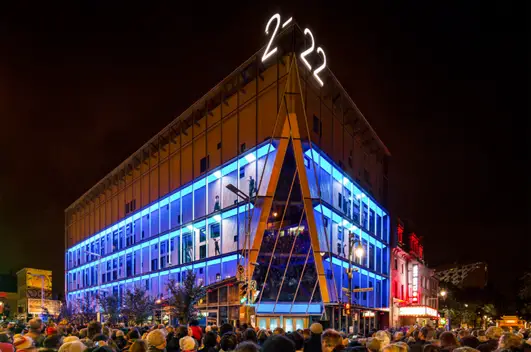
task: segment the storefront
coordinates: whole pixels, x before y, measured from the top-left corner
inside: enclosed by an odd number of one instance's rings
[[[427,326],[437,326],[437,321],[439,318],[439,314],[434,308],[426,306],[418,305],[416,306],[407,306],[399,307],[399,326],[410,326],[414,325]]]

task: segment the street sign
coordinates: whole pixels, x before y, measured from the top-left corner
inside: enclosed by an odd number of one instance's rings
[[[368,288],[360,288],[354,289],[351,291],[355,293],[358,292],[370,292],[374,290],[373,286]]]

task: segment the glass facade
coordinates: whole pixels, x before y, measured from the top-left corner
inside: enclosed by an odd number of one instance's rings
[[[346,269],[349,269],[349,240],[350,236],[364,248],[364,255],[360,258],[353,257],[353,269],[352,288],[372,288],[372,291],[354,294],[353,303],[368,308],[387,308],[389,301],[388,287],[389,277],[389,218],[386,212],[339,168],[334,165],[323,153],[314,147],[313,153],[308,149],[304,155],[304,166],[309,185],[320,252],[317,258],[322,258],[330,302],[348,301],[344,291],[349,285]],[[288,147],[281,171],[266,229],[264,233],[253,278],[258,284],[258,293],[256,301],[257,312],[264,314],[319,314],[322,310],[321,289],[319,285],[314,253],[311,243],[309,226],[292,148]]]
[[[231,184],[246,192],[256,192],[259,183],[254,180],[260,179],[263,173],[263,184],[267,184],[276,152],[275,145],[267,143],[249,151],[236,160],[227,163],[189,184],[127,217],[119,222],[66,250],[66,277],[67,299],[72,300],[84,297],[93,298],[99,291],[120,294],[136,286],[144,286],[154,298],[166,294],[166,284],[170,278],[182,282],[185,271],[192,269],[197,275],[201,284],[208,285],[229,277],[235,277],[239,251],[243,244],[244,236],[240,236],[245,228],[245,207],[226,186]],[[253,184],[253,190],[248,189]]]

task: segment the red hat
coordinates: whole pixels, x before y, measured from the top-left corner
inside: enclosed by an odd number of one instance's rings
[[[53,327],[48,327],[46,330],[46,335],[50,335],[57,334],[57,329]]]

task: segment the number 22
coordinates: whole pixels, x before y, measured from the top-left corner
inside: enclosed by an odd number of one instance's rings
[[[301,59],[311,72],[312,68],[309,63],[305,57],[314,51],[315,46],[313,34],[311,32],[307,27],[304,31],[304,35],[309,35],[311,39],[311,46],[307,49],[301,53]],[[321,47],[317,47],[317,53],[323,56],[323,64],[314,70],[313,75],[320,85],[323,86],[324,84],[322,80],[319,75],[320,72],[323,71],[326,66],[326,55]]]

